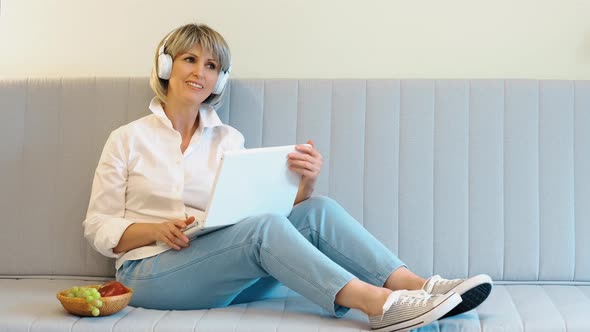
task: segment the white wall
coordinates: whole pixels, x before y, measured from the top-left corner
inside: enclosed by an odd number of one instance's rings
[[[526,78],[549,79],[590,79],[590,1],[586,0],[344,0],[169,0],[163,1],[133,0],[0,0],[0,78],[106,76],[149,76],[156,44],[170,30],[185,23],[197,21],[209,24],[225,36],[233,52],[234,77],[253,78]]]

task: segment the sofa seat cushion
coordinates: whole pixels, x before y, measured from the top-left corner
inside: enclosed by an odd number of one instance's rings
[[[352,310],[342,319],[331,318],[323,309],[288,289],[284,289],[285,297],[271,299],[219,309],[186,311],[162,311],[128,307],[115,315],[97,318],[81,318],[70,315],[62,308],[55,295],[58,291],[74,286],[97,283],[96,281],[35,279],[0,279],[0,330],[5,331],[167,331],[259,331],[364,331],[368,329],[367,319],[360,311]],[[418,331],[552,331],[590,331],[590,321],[586,318],[590,308],[590,286],[558,285],[496,285],[487,301],[475,310],[439,321]]]

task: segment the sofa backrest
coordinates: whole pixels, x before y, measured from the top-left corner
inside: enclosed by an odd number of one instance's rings
[[[590,81],[484,80],[258,80],[232,79],[226,101],[219,113],[222,120],[243,132],[248,148],[299,143],[312,139],[324,157],[324,166],[316,192],[336,199],[363,225],[419,274],[458,277],[488,272],[495,280],[522,281],[590,281]],[[108,134],[117,127],[145,115],[152,95],[147,78],[95,78],[87,79],[37,79],[0,81],[0,201],[1,225],[0,276],[46,275],[112,276],[114,262],[94,252],[82,236],[82,221],[85,216],[94,170]]]

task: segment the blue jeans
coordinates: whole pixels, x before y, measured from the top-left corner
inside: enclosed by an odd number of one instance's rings
[[[383,286],[389,275],[404,264],[340,206],[334,200],[324,197],[312,197],[294,206],[288,218],[277,215],[263,215],[249,218],[232,226],[215,231],[192,240],[189,247],[178,251],[170,250],[149,258],[125,262],[117,272],[117,280],[134,289],[134,295],[130,304],[137,307],[174,310],[214,308],[268,298],[281,283],[321,306],[337,317],[344,315],[349,309],[335,304],[336,294],[352,279],[357,278],[373,285]]]

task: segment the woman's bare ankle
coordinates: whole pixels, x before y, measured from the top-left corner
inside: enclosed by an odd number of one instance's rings
[[[391,273],[391,274],[387,279],[383,287],[390,289],[394,291],[401,290],[416,290],[421,289],[426,281],[427,280],[415,274],[411,271],[404,267],[400,267]]]
[[[380,288],[376,293],[374,297],[368,302],[365,310],[362,310],[369,316],[378,316],[382,315],[383,311],[383,306],[389,296],[392,292],[390,289],[384,288]]]
[[[342,289],[336,295],[336,303],[343,306],[360,310],[370,316],[381,315],[383,306],[388,297],[393,292],[389,289],[372,285],[359,280],[360,279],[353,279]]]

